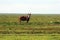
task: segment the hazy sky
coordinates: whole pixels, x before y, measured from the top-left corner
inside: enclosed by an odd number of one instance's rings
[[[0,0],[0,13],[29,13],[27,12],[36,13],[41,13],[39,14],[44,13],[48,14],[46,13],[52,13],[50,14],[54,13],[52,14],[59,13],[60,13],[60,0]],[[29,12],[29,10],[30,10],[30,11]]]

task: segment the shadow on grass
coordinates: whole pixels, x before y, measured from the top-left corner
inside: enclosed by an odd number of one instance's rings
[[[19,25],[43,25],[45,23],[35,22],[31,22],[27,23],[22,23]]]

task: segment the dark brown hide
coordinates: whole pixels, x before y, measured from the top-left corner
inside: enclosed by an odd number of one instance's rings
[[[32,14],[28,14],[28,16],[21,16],[20,19],[20,24],[22,20],[23,21],[27,21],[27,24],[30,18],[30,15]]]

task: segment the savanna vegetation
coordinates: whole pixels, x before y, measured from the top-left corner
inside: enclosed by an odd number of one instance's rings
[[[60,40],[60,15],[55,15],[57,14],[53,15],[55,14],[32,14],[30,19],[29,23],[26,23],[26,21],[22,21],[20,25],[19,18],[19,16],[25,15],[27,14],[0,14],[0,39],[3,40]],[[33,37],[33,38],[32,39],[32,37]]]

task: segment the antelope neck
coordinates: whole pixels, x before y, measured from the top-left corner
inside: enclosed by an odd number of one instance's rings
[[[28,14],[28,19],[30,17]]]

